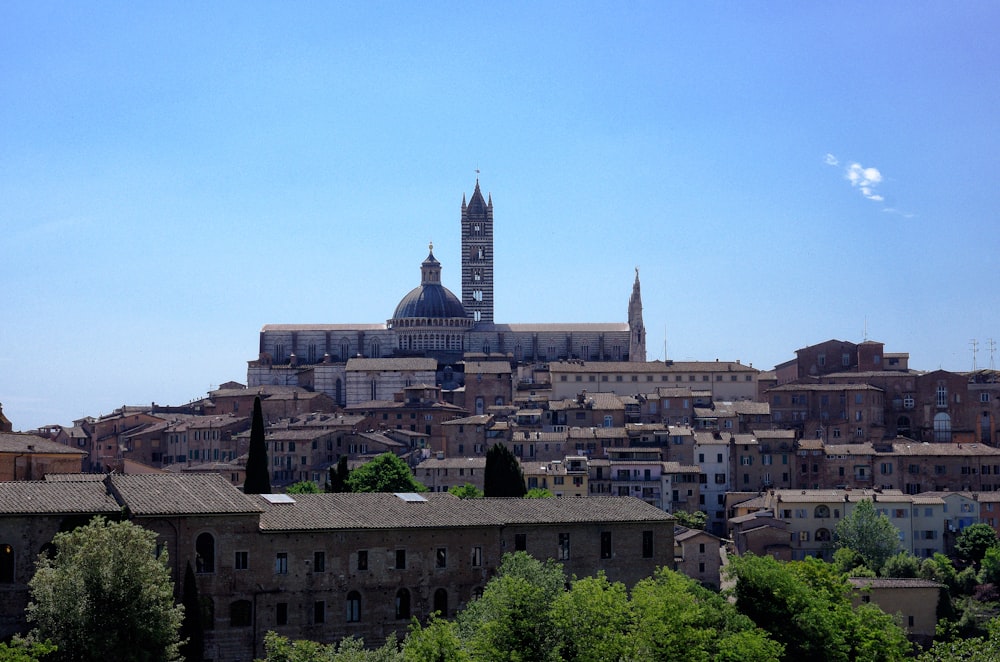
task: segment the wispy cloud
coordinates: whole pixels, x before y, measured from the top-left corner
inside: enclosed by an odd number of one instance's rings
[[[853,187],[858,188],[864,197],[874,201],[884,201],[884,197],[874,192],[874,188],[882,181],[882,176],[880,172],[877,168],[871,167],[865,168],[859,163],[855,162],[846,167],[846,177]]]
[[[886,198],[875,189],[882,183],[884,178],[880,170],[874,167],[866,167],[858,162],[849,162],[844,167],[836,156],[828,152],[823,158],[826,165],[843,169],[844,178],[850,183],[851,187],[857,189],[864,198],[875,202],[884,203]],[[915,214],[892,207],[884,206],[882,212],[898,215],[911,219]]]

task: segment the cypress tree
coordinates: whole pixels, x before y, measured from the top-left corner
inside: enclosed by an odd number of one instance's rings
[[[347,456],[342,455],[335,466],[329,469],[329,479],[326,486],[326,491],[330,493],[340,493],[349,492],[350,488],[347,483],[349,472],[347,461]]]
[[[246,468],[246,476],[244,484],[244,492],[248,494],[266,494],[271,493],[271,489],[263,420],[260,397],[256,396],[254,402],[254,407],[251,425],[249,452]]]
[[[201,607],[194,573],[190,562],[187,562],[183,586],[182,601],[184,612],[180,630],[180,637],[183,642],[179,651],[186,662],[199,662],[203,659],[204,639],[204,633],[201,615]]]
[[[493,445],[487,452],[484,479],[484,497],[524,497],[527,492],[522,469],[516,457],[505,445],[497,443]]]

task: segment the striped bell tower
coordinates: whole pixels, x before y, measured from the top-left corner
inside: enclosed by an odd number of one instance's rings
[[[464,194],[461,209],[462,287],[462,303],[469,318],[476,324],[492,324],[494,320],[494,265],[493,242],[493,205],[491,196],[486,200],[482,195],[477,177],[475,189],[467,204]]]

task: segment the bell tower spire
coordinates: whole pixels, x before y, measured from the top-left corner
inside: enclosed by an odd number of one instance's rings
[[[629,361],[640,362],[646,362],[646,332],[643,321],[639,273],[639,267],[635,267],[635,277],[628,307],[628,323],[630,331],[629,354]]]
[[[493,207],[491,195],[488,203],[484,198],[480,188],[477,169],[475,189],[466,205],[464,193],[461,212],[462,280],[462,303],[474,324],[492,324],[494,320],[494,302]]]

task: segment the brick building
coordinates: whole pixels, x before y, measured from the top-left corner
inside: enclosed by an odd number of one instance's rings
[[[425,618],[434,610],[452,616],[481,591],[494,573],[504,552],[523,550],[539,559],[552,558],[563,564],[567,575],[590,576],[602,570],[610,580],[632,585],[674,560],[673,517],[632,498],[461,500],[446,494],[403,495],[379,494],[244,495],[217,475],[114,475],[98,480],[0,483],[0,548],[7,550],[0,559],[0,637],[27,628],[23,615],[34,558],[56,532],[97,513],[112,517],[126,511],[134,522],[158,533],[160,544],[167,549],[173,579],[177,583],[189,562],[194,569],[206,621],[205,656],[218,662],[253,659],[261,655],[263,636],[270,629],[288,637],[327,641],[355,635],[375,644],[393,632],[403,633],[412,617]]]

